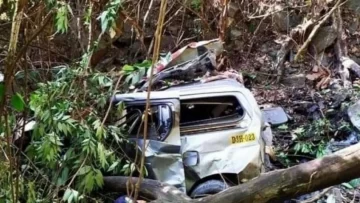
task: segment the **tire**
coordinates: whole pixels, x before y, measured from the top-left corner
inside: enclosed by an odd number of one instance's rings
[[[190,196],[192,198],[198,198],[218,193],[228,188],[229,188],[229,184],[228,184],[222,180],[212,179],[199,184],[191,193]]]

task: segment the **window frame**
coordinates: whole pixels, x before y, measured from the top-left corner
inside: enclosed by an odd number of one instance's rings
[[[180,106],[182,106],[186,101],[193,100],[203,100],[208,98],[225,97],[233,97],[238,103],[240,107],[243,111],[243,114],[240,116],[236,116],[240,114],[225,116],[226,117],[234,117],[233,119],[229,120],[224,119],[224,117],[211,119],[206,119],[201,121],[193,121],[196,122],[205,122],[201,124],[197,125],[193,125],[183,126],[181,122],[181,116],[180,119],[180,135],[182,136],[186,136],[194,134],[218,131],[225,130],[229,130],[239,128],[238,125],[240,121],[244,119],[246,114],[247,114],[247,111],[238,96],[238,95],[234,94],[230,94],[226,93],[228,94],[219,94],[203,95],[199,97],[192,97],[184,98],[180,99]],[[206,121],[207,120],[217,120],[214,122],[210,122],[206,123]]]
[[[170,111],[171,119],[171,126],[168,128],[170,129],[167,134],[159,139],[159,138],[154,139],[152,136],[151,138],[148,134],[147,140],[163,141],[166,140],[171,133],[175,125],[176,118],[175,117],[176,115],[174,109],[174,103],[173,103],[170,101],[150,101],[150,108],[155,106],[157,107],[161,105],[165,105],[169,107]],[[129,107],[139,106],[143,106],[145,110],[146,106],[146,101],[132,101],[130,102],[125,102],[125,107],[126,111]],[[129,131],[128,137],[134,139],[132,138],[136,138],[141,139],[140,133],[138,138],[137,135],[131,135]],[[141,128],[143,128],[143,125],[141,125]],[[147,120],[150,121],[150,119]]]

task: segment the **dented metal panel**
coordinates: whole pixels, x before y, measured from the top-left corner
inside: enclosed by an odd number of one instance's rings
[[[161,104],[170,104],[173,114],[173,123],[172,128],[169,134],[166,139],[162,142],[154,140],[146,140],[145,161],[150,166],[150,170],[157,180],[174,186],[185,192],[185,176],[183,164],[181,151],[180,132],[179,123],[180,103],[178,99],[163,99],[150,102],[154,105]],[[127,102],[128,105],[140,104],[145,105],[144,101],[139,100],[138,96],[137,101]],[[133,139],[131,140],[136,141],[140,149],[142,148],[144,141],[143,139]],[[176,98],[177,97],[175,93],[171,95],[166,95]],[[140,96],[141,99],[144,96]]]
[[[249,179],[258,176],[264,169],[263,165],[264,159],[264,142],[261,136],[261,129],[262,121],[261,113],[258,108],[256,102],[254,103],[249,94],[250,92],[243,88],[238,90],[238,92],[227,93],[199,94],[191,96],[190,95],[181,97],[181,100],[197,97],[196,98],[233,95],[237,97],[241,105],[245,111],[245,115],[243,117],[238,123],[236,128],[234,129],[217,130],[200,132],[191,135],[181,132],[182,152],[184,155],[188,152],[198,152],[198,162],[196,165],[188,166],[186,170],[191,170],[192,178],[201,179],[212,175],[224,173],[238,174],[241,179]],[[196,180],[187,180],[187,189],[190,189]]]
[[[206,49],[210,49],[214,50],[216,55],[218,55],[224,50],[223,43],[220,39],[214,39],[210,40],[197,42],[192,42],[173,53],[169,53],[167,57],[162,58],[156,63],[155,67],[154,74],[156,74],[178,64],[180,64],[194,59],[200,55],[201,55],[198,51],[199,46],[200,47],[205,47]],[[150,73],[148,71],[148,78]]]
[[[196,98],[196,95],[200,94],[213,93],[236,92],[240,91],[252,97],[253,97],[252,93],[247,89],[240,83],[233,79],[221,79],[223,80],[219,80],[206,83],[197,82],[189,84],[187,84],[179,86],[175,86],[168,88],[165,92],[179,91],[180,97],[184,97],[194,95]]]
[[[180,145],[174,145],[152,140],[146,140],[146,144],[145,159],[146,163],[150,166],[151,173],[154,174],[156,179],[162,182],[167,183],[176,187],[184,192],[185,192],[185,177],[183,164],[182,160],[182,156],[180,150]],[[140,149],[143,145],[144,139],[138,139],[137,142]]]

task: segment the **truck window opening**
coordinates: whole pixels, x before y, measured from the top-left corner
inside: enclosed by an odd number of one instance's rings
[[[173,119],[172,112],[170,106],[164,104],[155,105],[151,106],[150,111],[148,117],[148,134],[147,138],[154,140],[162,140],[166,138],[170,132],[173,124]],[[129,136],[134,137],[139,136],[139,138],[143,137],[144,133],[144,124],[143,126],[144,121],[142,121],[143,114],[137,114],[136,117],[140,119],[134,119],[134,122],[128,124],[127,127],[129,131]],[[138,112],[136,110],[144,112],[145,108],[145,105],[133,105],[135,106],[130,106],[126,108],[127,112]],[[135,116],[131,113],[126,116],[128,120],[129,119]]]
[[[234,121],[234,119],[240,119],[244,115],[244,111],[237,98],[233,96],[226,96],[224,97],[219,97],[205,98],[185,100],[181,101],[181,105],[180,126],[183,127],[199,126],[205,124],[212,124],[220,122],[223,123],[227,121]]]

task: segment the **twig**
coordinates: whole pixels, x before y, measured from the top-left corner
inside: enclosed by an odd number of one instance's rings
[[[10,130],[8,116],[7,111],[4,116],[5,120],[5,136],[7,140],[7,152],[9,157],[10,173],[12,173],[15,166],[14,167],[12,151],[11,147],[10,134],[11,136]],[[11,185],[10,183],[11,188],[11,192],[12,200],[13,202],[17,202],[17,197],[15,196],[14,185],[14,179],[13,175],[10,175]]]
[[[277,70],[277,77],[276,81],[278,84],[281,80],[283,76],[284,72],[284,65],[287,54],[290,52],[294,45],[294,44],[291,37],[287,37],[282,44],[281,49],[278,51],[277,56],[277,60],[275,66],[275,70]]]
[[[102,122],[101,126],[104,126],[104,124],[106,121],[111,109],[112,105],[113,102],[110,102],[110,103],[107,110]],[[115,86],[113,93],[112,98],[114,97],[118,88],[120,84],[121,78],[122,80],[123,75],[121,75],[118,79],[118,80]]]
[[[89,19],[88,33],[89,31],[88,41],[87,52],[89,52],[91,48],[92,38],[93,38],[92,33],[92,26],[93,20],[92,22],[91,16]],[[94,2],[90,1],[89,8],[89,16],[90,16],[92,15],[93,11],[93,3]]]
[[[81,40],[81,32],[80,19],[79,17],[74,15],[73,12],[70,12],[71,15],[75,20],[76,21],[75,26],[77,28],[73,29],[75,30],[71,29],[71,33],[73,33],[77,40],[79,44],[82,51],[83,52],[85,52],[86,51],[83,44]],[[77,6],[79,6],[80,3],[79,0],[76,1]],[[89,15],[90,17],[91,15],[91,9]],[[71,23],[69,27],[73,27],[71,25]],[[90,1],[90,5],[92,4]],[[91,24],[90,25],[91,27]]]
[[[182,43],[179,43],[179,42],[181,39],[184,33],[184,31],[182,31],[183,29],[185,19],[186,9],[184,9],[182,17],[182,20],[181,25],[179,30],[179,34],[176,41],[176,46],[178,46]],[[187,0],[184,0],[184,4],[186,4]]]
[[[88,154],[87,154],[82,163],[72,178],[67,186],[68,187],[70,187],[73,182],[80,171],[81,169],[84,165],[88,157]]]
[[[266,15],[259,23],[259,24],[254,32],[252,39],[251,39],[249,48],[247,52],[246,58],[248,58],[253,46],[255,38],[257,33],[260,29],[261,26],[263,22],[267,17]]]
[[[89,19],[88,34],[89,32],[88,38],[87,53],[90,53],[90,56],[88,57],[86,65],[84,69],[85,74],[88,74],[89,70],[90,71],[92,70],[89,68],[93,54],[94,53],[92,49],[91,51],[91,47],[93,38],[92,31],[93,33],[93,22],[91,17]],[[85,102],[86,98],[87,85],[87,80],[84,80],[83,82],[85,94],[83,95],[83,99]],[[89,16],[93,16],[92,15],[93,11],[93,5],[94,5],[92,1],[90,1],[89,6]],[[100,33],[99,38],[99,40],[102,35],[102,33]]]
[[[147,18],[152,7],[153,3],[154,0],[151,0],[149,4],[149,6],[144,16],[143,20],[143,24],[142,29],[145,30],[145,26]]]
[[[32,159],[29,158],[23,151],[19,150],[22,155],[28,160],[30,165],[32,165],[35,171],[46,181],[50,184],[54,185],[43,173],[38,167],[36,167],[35,163],[33,163]]]
[[[190,11],[201,19],[201,20],[206,26],[209,31],[211,31],[211,30],[210,26],[204,18],[204,17],[198,14],[199,13],[195,11],[189,7],[179,0],[175,0],[180,4],[188,10]]]
[[[141,124],[140,122],[139,128],[136,135],[136,139],[139,139],[139,135],[144,122],[142,118],[141,120]],[[136,147],[135,158],[134,160],[136,164],[139,155],[139,151],[138,147]],[[129,182],[128,180],[127,184],[133,187],[133,185],[130,185],[130,181],[132,183],[133,172],[132,170],[129,176]],[[131,188],[132,190],[131,189],[131,194],[130,193],[128,187],[127,190],[127,194],[130,194],[130,195],[127,196],[132,196],[133,192],[133,188]],[[138,168],[135,168],[140,172],[141,169],[137,166],[137,164],[134,165]]]
[[[336,46],[335,51],[336,53],[338,58],[336,59],[340,60],[342,56],[348,56],[347,50],[346,47],[346,42],[342,39],[343,29],[343,23],[342,21],[340,7],[334,15],[334,20],[336,25],[337,33],[337,40],[335,46]]]
[[[341,8],[338,8],[336,12],[333,15],[333,19],[335,27],[337,31],[337,37],[334,50],[335,50],[335,59],[336,57],[335,69],[340,76],[341,79],[344,87],[348,87],[351,83],[349,80],[350,75],[349,68],[344,66],[344,62],[343,58],[348,57],[348,53],[346,41],[342,37],[344,31],[343,30],[343,21],[341,15]],[[350,68],[350,70],[358,76],[358,71],[353,70],[355,69]],[[349,66],[354,68],[357,66]]]
[[[313,197],[303,201],[299,201],[299,203],[312,203],[319,199],[323,196],[331,189],[333,188],[331,187],[324,189],[322,192]]]
[[[144,173],[145,151],[146,145],[146,141],[148,130],[148,110],[150,105],[150,101],[151,83],[153,76],[154,66],[158,57],[159,53],[161,38],[161,37],[163,26],[167,2],[167,0],[162,0],[161,3],[158,21],[158,23],[155,35],[154,51],[153,55],[152,64],[150,71],[149,84],[148,88],[147,93],[146,105],[144,113],[144,140],[142,148],[142,154],[140,166],[140,173],[138,181],[135,186],[135,190],[134,199],[136,203],[136,199],[137,200],[140,187]]]
[[[143,31],[139,25],[138,25],[136,20],[129,15],[126,11],[122,10],[121,11],[120,9],[119,14],[124,20],[124,22],[129,21],[133,27],[134,27],[136,32],[138,36],[144,35],[144,29]]]
[[[349,0],[347,0],[341,4],[341,1],[343,0],[338,0],[336,4],[334,6],[324,17],[312,30],[312,31],[307,39],[303,44],[295,56],[295,62],[298,61],[301,56],[302,56],[309,45],[310,44],[317,33],[319,29],[330,17],[333,12],[339,7],[346,3]]]
[[[165,27],[169,25],[171,22],[178,14],[183,8],[180,8],[171,16],[170,17],[164,24]]]
[[[146,12],[144,17],[143,22],[142,30],[145,31],[145,26],[147,18],[147,17],[152,7],[153,3],[154,0],[151,0],[147,11]],[[150,53],[150,52],[152,44],[153,41],[151,41],[150,47],[147,53],[147,57]],[[142,36],[141,39],[142,37],[142,42],[144,42],[144,32]]]
[[[44,20],[44,22],[33,34],[22,48],[16,58],[15,63],[19,60],[26,51],[30,45],[33,40],[45,29],[46,25],[50,22],[52,15],[53,14],[55,10],[51,10],[46,16]]]
[[[70,61],[70,59],[66,56],[59,53],[50,49],[49,49],[35,45],[30,44],[29,47],[35,48],[47,51],[49,51],[54,54],[55,54],[68,61]],[[0,38],[0,41],[9,42],[9,40],[7,39]],[[19,45],[21,45],[24,43],[22,42],[18,42]],[[57,62],[53,62],[51,63],[55,63]]]
[[[279,12],[281,12],[285,9],[292,8],[301,8],[308,7],[307,5],[303,5],[301,6],[287,6],[282,8],[284,9],[279,10],[271,11],[273,12],[268,12],[264,14],[256,16],[248,16],[247,19],[251,20],[255,19],[262,18],[270,16]]]
[[[222,10],[220,18],[219,34],[219,37],[221,41],[224,41],[226,28],[227,28],[227,15],[228,5],[228,1],[226,0],[222,0]]]

